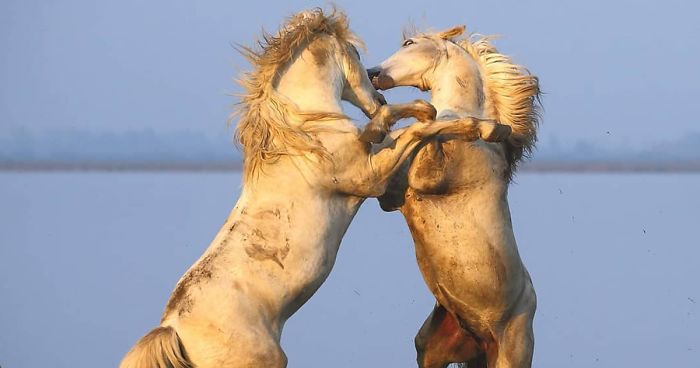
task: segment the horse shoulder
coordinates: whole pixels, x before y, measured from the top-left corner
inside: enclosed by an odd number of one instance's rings
[[[435,137],[423,146],[418,152],[414,158],[407,173],[408,186],[417,192],[423,194],[445,194],[449,189],[451,172],[454,168],[453,155],[452,153],[455,149],[455,143],[459,143],[452,141],[444,142]]]
[[[479,187],[489,182],[506,182],[508,166],[504,144],[481,141],[467,142],[456,140],[441,143],[440,152],[421,151],[416,158],[409,174],[409,185],[419,193],[428,194],[445,194],[467,190],[475,187]]]

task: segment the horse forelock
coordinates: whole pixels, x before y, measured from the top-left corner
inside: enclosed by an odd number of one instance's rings
[[[288,18],[275,35],[264,33],[258,42],[259,50],[240,45],[239,50],[253,66],[253,71],[243,74],[238,81],[243,90],[237,110],[231,115],[231,119],[239,117],[235,136],[244,153],[244,167],[243,180],[246,184],[258,174],[264,163],[272,162],[284,155],[302,155],[309,153],[328,158],[328,154],[324,147],[311,134],[314,129],[306,128],[304,124],[293,124],[293,121],[304,121],[347,118],[337,113],[311,112],[301,112],[292,102],[275,92],[274,87],[282,69],[293,60],[296,54],[324,35],[331,36],[341,44],[364,48],[362,41],[350,30],[346,15],[334,8],[328,15],[320,8],[300,12]],[[334,46],[329,43],[325,46],[330,49]],[[344,47],[340,52],[347,52]]]

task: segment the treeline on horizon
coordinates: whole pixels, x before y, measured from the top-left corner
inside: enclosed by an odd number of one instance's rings
[[[151,130],[138,130],[119,132],[93,132],[75,129],[66,129],[54,130],[39,134],[33,133],[26,129],[16,129],[6,134],[0,133],[0,162],[84,162],[88,163],[109,162],[221,162],[240,161],[241,155],[234,143],[231,134],[209,135],[194,131],[155,132]]]
[[[237,162],[241,160],[241,154],[234,143],[231,132],[208,135],[204,133],[191,131],[157,132],[150,130],[139,130],[119,132],[93,132],[76,129],[59,129],[38,133],[21,128],[0,132],[0,163],[59,163],[63,162],[102,163],[118,162],[125,163],[171,162],[176,163],[214,163]],[[581,140],[573,144],[563,144],[556,141],[540,142],[532,158],[532,163],[608,163],[612,162],[625,163],[700,163],[700,132],[687,135],[681,139],[671,142],[660,143],[641,149],[606,146],[589,141]]]

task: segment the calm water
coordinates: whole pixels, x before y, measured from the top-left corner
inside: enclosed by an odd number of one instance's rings
[[[30,174],[0,173],[0,365],[5,368],[38,367],[114,367],[136,339],[158,323],[162,308],[177,279],[203,251],[238,198],[239,174],[105,173],[52,173]],[[532,275],[540,299],[536,322],[535,367],[693,367],[700,361],[700,214],[700,175],[521,175],[511,190],[510,201],[520,251]],[[333,274],[315,296],[287,323],[283,343],[292,367],[415,367],[412,338],[434,304],[416,268],[410,237],[399,214],[384,214],[372,199],[363,206],[345,238]]]

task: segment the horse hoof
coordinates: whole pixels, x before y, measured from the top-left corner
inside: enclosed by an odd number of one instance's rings
[[[497,123],[485,124],[483,121],[479,126],[480,134],[481,138],[485,141],[490,142],[501,142],[505,141],[509,138],[512,133],[512,128],[507,125]]]
[[[366,127],[359,137],[359,139],[363,142],[375,144],[381,143],[385,139],[387,132],[381,129],[373,127]]]
[[[433,105],[423,100],[415,100],[414,102],[416,109],[415,114],[415,118],[421,121],[434,121],[437,115],[437,111]]]

